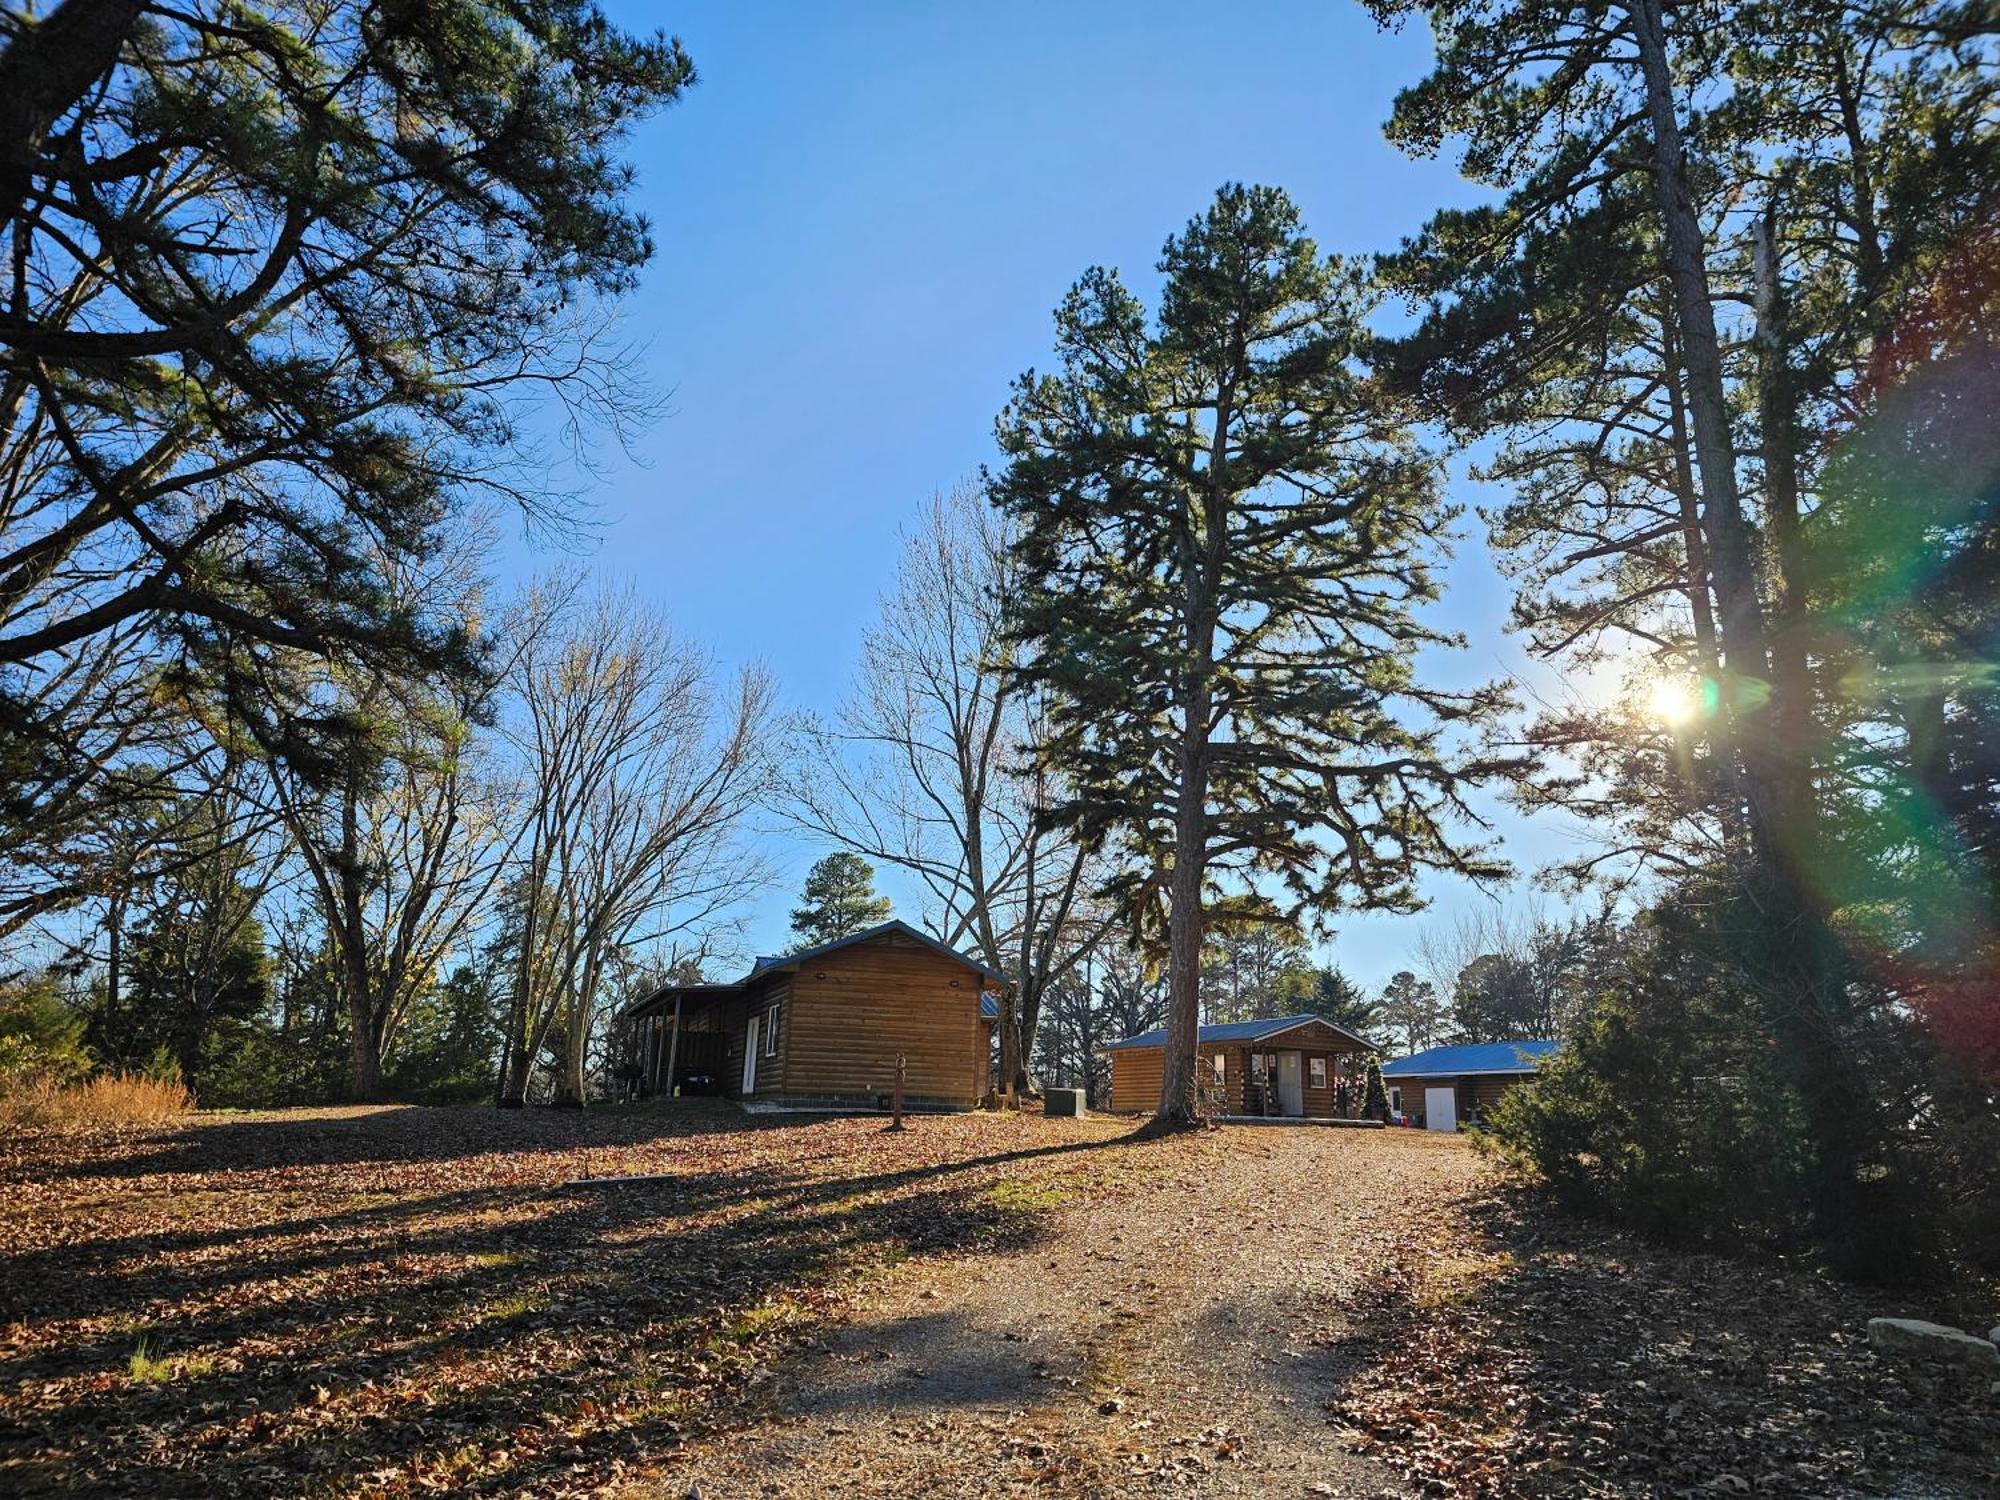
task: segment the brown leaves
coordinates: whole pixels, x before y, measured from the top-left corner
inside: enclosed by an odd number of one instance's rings
[[[1603,1230],[1546,1216],[1532,1203],[1494,1195],[1467,1204],[1456,1234],[1473,1245],[1432,1243],[1377,1283],[1369,1334],[1378,1359],[1333,1408],[1351,1449],[1391,1460],[1427,1493],[1441,1495],[1811,1495],[1929,1483],[1943,1493],[1988,1482],[2000,1468],[2000,1406],[1989,1395],[1878,1363],[1859,1342],[1869,1303],[1857,1290],[1759,1265],[1651,1250]],[[1439,1295],[1426,1264],[1452,1266],[1468,1255],[1495,1268],[1461,1296]]]
[[[384,1496],[438,1493],[582,1494],[645,1467],[721,1420],[808,1329],[839,1311],[854,1273],[906,1248],[949,1249],[1033,1236],[1035,1217],[995,1207],[989,1190],[1017,1167],[1065,1170],[1067,1158],[1117,1140],[1121,1125],[987,1116],[926,1120],[891,1138],[872,1120],[752,1122],[721,1106],[664,1112],[345,1109],[201,1120],[190,1127],[118,1138],[13,1140],[0,1147],[0,1172],[16,1210],[0,1222],[0,1351],[11,1380],[0,1392],[0,1489],[25,1495],[80,1488],[94,1494],[225,1495],[321,1490]],[[565,1189],[585,1173],[661,1174],[662,1182],[605,1189]],[[152,1384],[134,1381],[124,1367],[142,1340],[169,1372]]]

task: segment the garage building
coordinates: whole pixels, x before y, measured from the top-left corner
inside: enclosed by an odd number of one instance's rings
[[[1412,1123],[1434,1130],[1453,1131],[1466,1124],[1479,1124],[1504,1092],[1534,1075],[1540,1062],[1554,1056],[1561,1044],[1553,1040],[1526,1040],[1438,1047],[1389,1062],[1381,1068],[1393,1112],[1406,1115]]]

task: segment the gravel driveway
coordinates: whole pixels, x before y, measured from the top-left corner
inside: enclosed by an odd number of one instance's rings
[[[907,1265],[888,1279],[855,1318],[775,1381],[762,1423],[699,1447],[666,1494],[954,1496],[1005,1494],[1377,1496],[1407,1493],[1393,1469],[1351,1454],[1326,1409],[1352,1371],[1346,1307],[1385,1259],[1406,1254],[1410,1223],[1485,1183],[1485,1168],[1457,1138],[1309,1127],[1227,1126],[1228,1150],[1207,1155],[1201,1175],[1174,1176],[1151,1192],[1062,1209],[1033,1249]]]

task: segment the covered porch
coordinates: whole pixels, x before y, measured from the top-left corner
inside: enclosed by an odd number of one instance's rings
[[[1216,1119],[1358,1119],[1363,1105],[1365,1068],[1375,1049],[1364,1039],[1315,1015],[1298,1015],[1201,1026],[1197,1036],[1204,1111]],[[1112,1062],[1112,1109],[1124,1111],[1157,1111],[1161,1100],[1165,1031],[1152,1031],[1106,1046]]]
[[[631,1010],[625,1019],[631,1028],[620,1077],[630,1097],[729,1095],[740,1091],[734,1072],[742,1067],[741,1037],[752,1005],[740,984],[685,985]]]
[[[1360,1119],[1368,1050],[1344,1050],[1310,1041],[1290,1046],[1291,1037],[1273,1042],[1228,1045],[1216,1048],[1208,1064],[1214,1074],[1205,1099],[1210,1116],[1222,1119]]]

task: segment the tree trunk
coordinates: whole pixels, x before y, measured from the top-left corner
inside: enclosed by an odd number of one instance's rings
[[[379,1045],[369,1017],[364,983],[362,1004],[350,1004],[350,1024],[352,1047],[352,1078],[356,1102],[383,1102],[386,1098],[382,1078],[382,1066]]]
[[[1016,1067],[1012,1085],[1017,1096],[1038,1097],[1041,1091],[1033,1062],[1035,1044],[1043,1001],[1043,985],[1038,981],[1023,985],[1017,1011]]]
[[[1643,73],[1652,137],[1653,169],[1666,265],[1673,294],[1694,447],[1699,470],[1726,674],[1721,697],[1744,768],[1743,784],[1755,854],[1768,869],[1775,858],[1775,791],[1764,744],[1770,736],[1743,722],[1760,716],[1758,688],[1769,680],[1769,664],[1756,569],[1735,470],[1735,456],[1719,345],[1706,270],[1706,245],[1689,186],[1658,0],[1636,0],[1630,10]]]
[[[1659,0],[1636,0],[1631,9],[1652,127],[1655,177],[1667,264],[1675,298],[1729,681],[1723,699],[1734,715],[1755,867],[1751,896],[1762,906],[1770,964],[1765,1022],[1777,1036],[1798,1083],[1812,1157],[1811,1197],[1816,1228],[1823,1243],[1836,1251],[1861,1217],[1859,1170],[1870,1100],[1847,1058],[1835,1016],[1838,984],[1829,935],[1798,853],[1783,758],[1795,747],[1779,747],[1782,723],[1809,722],[1809,710],[1796,696],[1806,685],[1795,681],[1771,685],[1787,695],[1767,713],[1744,701],[1745,683],[1770,682],[1771,672],[1759,586],[1737,481],[1722,366],[1706,272],[1707,249],[1689,190]]]
[[[1703,673],[1720,683],[1721,660],[1714,617],[1706,545],[1703,537],[1687,422],[1687,413],[1679,363],[1679,346],[1670,307],[1662,309],[1661,322],[1664,379],[1669,403],[1669,429],[1674,487],[1686,560],[1685,587],[1690,606],[1698,664]]]
[[[1003,1107],[1018,1108],[1019,1099],[1017,1080],[1021,1070],[1021,1033],[1019,1021],[1019,985],[1003,980],[999,999],[997,1076],[995,1086]]]
[[[1159,1120],[1168,1125],[1193,1125],[1202,1118],[1197,1073],[1204,914],[1207,777],[1207,735],[1210,704],[1205,651],[1198,667],[1192,669],[1186,699],[1173,862],[1169,887],[1169,955],[1167,1020]]]
[[[1182,806],[1177,821],[1176,845],[1170,883],[1168,1008],[1159,1119],[1171,1125],[1190,1125],[1201,1119],[1197,1077],[1200,978],[1201,974],[1203,873],[1200,852],[1204,842],[1202,794],[1198,792],[1199,773],[1187,766],[1185,751],[1181,785]]]
[[[601,969],[598,959],[586,959],[585,971],[571,998],[571,1005],[566,1026],[566,1051],[563,1074],[555,1102],[562,1107],[583,1108],[586,1102],[587,1082],[587,1046]]]
[[[342,802],[342,846],[337,872],[341,903],[340,924],[333,937],[339,951],[341,984],[348,1005],[351,1034],[353,1095],[356,1102],[380,1102],[384,1100],[378,1002],[369,967],[363,897],[357,809],[359,790],[354,773],[350,771]]]
[[[122,937],[126,900],[122,892],[113,896],[108,906],[106,922],[107,935],[106,1015],[115,1035],[123,1032],[123,1026],[120,1014],[122,974]]]
[[[1810,627],[1804,590],[1795,401],[1790,365],[1787,304],[1779,273],[1775,215],[1768,208],[1755,229],[1756,323],[1754,337],[1758,353],[1758,401],[1767,521],[1780,573],[1774,601],[1779,615],[1771,635],[1773,706],[1781,780],[1780,832],[1794,861],[1805,866],[1814,862],[1811,808],[1811,686],[1808,655]]]
[[[11,221],[21,211],[37,159],[52,127],[114,66],[144,7],[142,0],[66,0],[37,22],[16,19],[13,38],[0,55],[0,225]]]
[[[525,1023],[522,1030],[511,1041],[512,1053],[509,1062],[500,1102],[501,1108],[522,1108],[525,1104],[526,1094],[533,1067],[533,1060],[537,1049],[533,1040],[525,1035]]]

